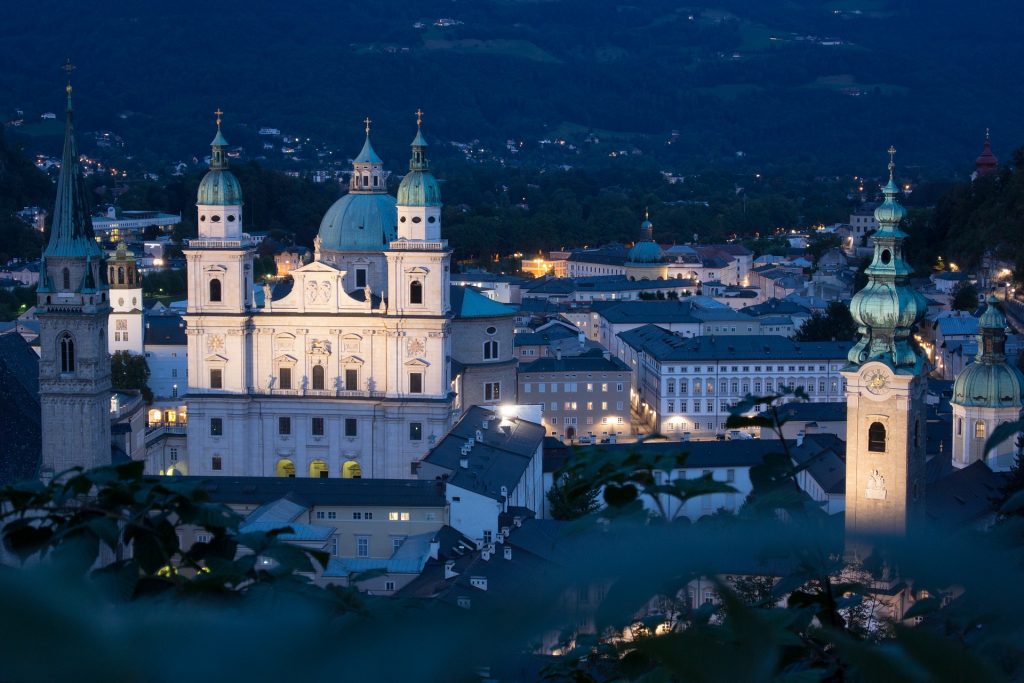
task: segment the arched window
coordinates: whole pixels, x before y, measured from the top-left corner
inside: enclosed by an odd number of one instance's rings
[[[117,278],[117,284],[121,285],[125,284],[125,272],[123,267],[118,267]]]
[[[484,360],[496,360],[498,357],[498,342],[494,340],[486,340],[483,345],[483,356]]]
[[[314,460],[310,462],[309,469],[309,478],[328,478],[329,472],[327,463],[322,460]]]
[[[411,304],[423,304],[423,287],[421,282],[417,280],[413,280],[410,284],[409,289],[409,298]]]
[[[70,279],[70,270],[66,267],[62,269],[63,287],[64,290],[71,290]]]
[[[220,302],[222,299],[222,292],[221,281],[215,278],[210,280],[209,287],[209,300],[212,302]]]
[[[275,467],[275,475],[278,477],[285,477],[294,478],[296,475],[295,464],[289,459],[280,459]]]
[[[70,334],[64,332],[59,339],[59,349],[61,361],[61,373],[71,373],[75,371],[75,354],[74,341]]]
[[[978,420],[975,424],[974,430],[976,439],[984,439],[986,435],[986,426],[984,420]]]
[[[350,460],[345,462],[342,467],[342,478],[355,478],[357,479],[362,478],[362,473],[360,464],[358,462]]]
[[[885,452],[886,448],[886,427],[880,422],[874,422],[869,426],[868,435],[868,450],[874,452]]]
[[[325,368],[321,365],[315,365],[312,369],[312,388],[315,390],[325,390]]]

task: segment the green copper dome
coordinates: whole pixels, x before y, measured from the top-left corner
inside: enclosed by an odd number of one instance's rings
[[[430,171],[411,171],[402,179],[397,192],[397,201],[400,206],[441,206],[440,190],[438,182]]]
[[[1024,408],[1024,374],[1017,368],[1006,363],[994,364],[976,362],[967,366],[960,374],[954,382],[952,403],[962,406],[996,408]]]
[[[319,230],[320,248],[324,250],[347,251],[381,251],[387,249],[390,242],[397,239],[397,215],[395,198],[387,194],[357,194],[349,193],[337,200],[324,215]]]
[[[197,194],[197,205],[209,205],[230,206],[242,204],[242,192],[238,180],[228,168],[227,158],[224,150],[228,144],[221,131],[219,118],[218,117],[216,134],[211,143],[212,151],[210,165],[210,170],[204,177],[199,186]]]
[[[987,308],[979,319],[978,351],[975,362],[967,366],[954,382],[952,403],[961,406],[992,408],[1010,408],[1021,409],[1024,405],[1024,374],[1016,367],[1007,363],[1005,353],[1006,321],[995,298],[990,296]]]
[[[664,253],[662,249],[656,242],[650,241],[643,241],[635,244],[629,251],[627,255],[628,262],[639,264],[647,264],[660,263],[664,261]]]
[[[211,170],[205,175],[200,184],[197,195],[197,204],[204,205],[242,205],[242,193],[240,185],[237,179],[231,171],[226,170]]]
[[[913,271],[904,259],[902,249],[907,236],[898,226],[906,212],[896,199],[899,189],[893,178],[894,164],[890,158],[889,181],[883,189],[884,201],[874,212],[880,227],[873,236],[874,252],[872,262],[865,271],[868,277],[868,284],[853,296],[850,306],[851,315],[859,327],[860,338],[849,352],[848,359],[852,365],[860,365],[872,360],[883,362],[894,370],[908,369],[917,373],[924,360],[909,343],[911,329],[923,319],[927,309],[926,298],[909,285],[908,280]],[[889,148],[890,156],[896,151]]]
[[[418,124],[417,133],[411,145],[412,149],[412,155],[409,167],[410,171],[402,180],[397,192],[397,201],[399,206],[412,206],[416,207],[441,206],[441,196],[438,182],[429,169],[429,164],[426,157],[427,143]]]

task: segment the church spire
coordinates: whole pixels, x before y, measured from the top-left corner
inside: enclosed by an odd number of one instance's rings
[[[87,203],[87,197],[75,138],[70,76],[74,67],[69,61],[64,68],[68,75],[65,130],[65,137],[55,206],[48,244],[42,257],[89,257],[102,258],[102,252],[96,242]]]
[[[982,151],[976,159],[975,178],[985,175],[995,170],[998,165],[998,160],[991,150],[990,135],[989,129],[986,127],[985,138]]]
[[[422,133],[422,127],[423,113],[420,108],[415,112],[417,125],[417,133],[411,145],[412,149],[412,157],[410,161],[410,171],[425,171],[430,167],[426,157],[426,150],[428,145]]]
[[[858,323],[861,338],[851,350],[848,357],[852,365],[861,365],[870,360],[879,360],[894,369],[913,368],[914,373],[923,360],[909,344],[910,329],[923,318],[926,308],[924,297],[907,283],[913,271],[904,259],[903,247],[907,234],[900,229],[899,225],[906,212],[897,199],[899,188],[894,179],[894,157],[896,149],[889,147],[889,179],[883,190],[884,201],[875,211],[875,218],[880,227],[874,235],[874,256],[866,271],[869,283],[853,297],[850,307],[854,320]]]
[[[211,143],[212,150],[210,168],[212,170],[224,170],[228,168],[227,158],[225,154],[225,148],[229,145],[221,131],[222,116],[224,112],[219,107],[215,112],[217,129],[215,137]]]

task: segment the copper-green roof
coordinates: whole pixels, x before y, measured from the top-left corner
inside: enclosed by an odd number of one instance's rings
[[[341,197],[328,209],[323,218],[319,229],[320,249],[341,251],[381,251],[387,248],[390,242],[397,238],[397,214],[395,197],[382,193],[367,194],[350,193]]]
[[[491,299],[470,288],[454,285],[450,286],[450,296],[451,308],[456,318],[473,318],[506,317],[515,315],[516,309]]]
[[[411,171],[403,179],[398,189],[397,196],[398,204],[404,206],[441,206],[441,201],[439,185],[436,179],[430,171]]]
[[[372,146],[369,135],[367,135],[361,151],[358,156],[354,159],[354,163],[384,164],[382,160],[375,151]]]
[[[635,244],[628,252],[627,261],[631,263],[644,264],[649,264],[664,262],[664,253],[662,249],[656,242],[650,241],[643,241]]]
[[[102,259],[103,253],[95,239],[74,132],[73,112],[69,90],[66,113],[65,138],[53,217],[48,243],[43,253],[43,257],[92,257]]]
[[[225,169],[221,170],[209,170],[200,183],[197,194],[197,205],[214,205],[229,206],[242,204],[242,190],[239,182],[230,170]]]

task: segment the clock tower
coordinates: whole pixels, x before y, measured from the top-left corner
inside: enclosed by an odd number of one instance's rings
[[[906,212],[897,200],[899,190],[893,178],[895,149],[890,148],[889,181],[883,189],[884,201],[874,212],[880,229],[874,234],[874,257],[866,271],[869,283],[852,298],[850,309],[861,337],[851,350],[843,374],[846,381],[847,413],[846,497],[845,521],[848,553],[855,559],[874,537],[905,535],[924,518],[925,421],[925,359],[911,344],[911,329],[922,320],[927,308],[924,297],[907,283],[912,270],[904,259],[903,248],[907,235],[898,226]]]

